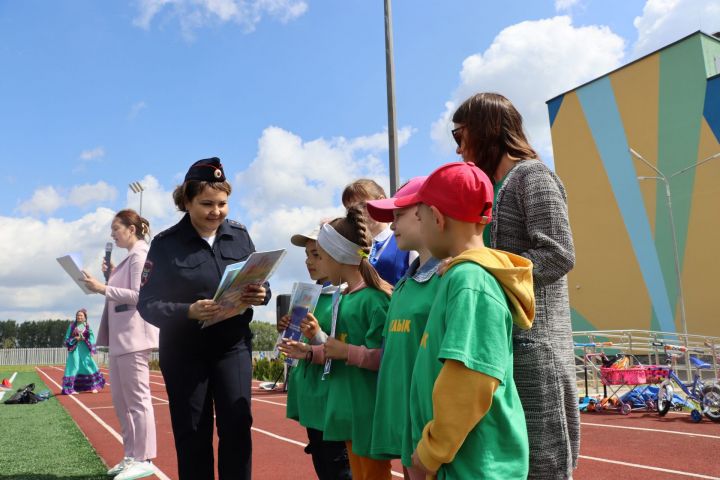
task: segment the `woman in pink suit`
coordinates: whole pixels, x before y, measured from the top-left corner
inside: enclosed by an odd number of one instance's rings
[[[135,479],[152,475],[155,471],[151,461],[156,455],[156,434],[149,379],[149,360],[152,349],[158,347],[158,329],[143,320],[136,308],[143,269],[149,247],[145,240],[149,230],[149,222],[128,208],[117,213],[111,225],[111,235],[117,246],[128,250],[128,256],[114,268],[110,264],[102,267],[112,270],[106,286],[85,272],[85,282],[90,290],[105,295],[106,299],[97,338],[97,346],[109,346],[110,369],[112,400],[122,428],[124,459],[109,471],[108,475],[116,475],[117,480]]]

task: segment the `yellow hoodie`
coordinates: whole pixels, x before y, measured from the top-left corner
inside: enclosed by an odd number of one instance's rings
[[[509,301],[514,324],[524,330],[531,329],[535,314],[535,302],[532,272],[533,268],[532,262],[524,257],[507,252],[488,248],[480,248],[465,251],[453,259],[449,264],[448,269],[460,263],[467,262],[475,262],[495,277],[502,287]]]
[[[491,407],[493,396],[499,385],[497,379],[467,368],[462,363],[452,360],[446,360],[434,385],[433,392],[433,405],[434,417],[425,427],[416,451],[419,460],[427,470],[435,472],[445,463],[451,463],[467,435],[482,419]],[[531,328],[535,313],[535,303],[532,274],[532,262],[525,258],[508,252],[486,248],[466,250],[453,259],[447,269],[464,262],[474,262],[482,267],[497,279],[507,296],[514,324],[523,329]],[[435,475],[428,475],[427,479],[432,479]]]

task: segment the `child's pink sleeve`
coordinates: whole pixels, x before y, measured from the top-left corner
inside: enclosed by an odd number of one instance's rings
[[[324,344],[314,345],[311,346],[313,354],[311,363],[323,365],[325,363]]]
[[[350,345],[348,347],[348,358],[346,364],[373,371],[378,371],[379,369],[382,353],[382,349],[369,349],[364,346]]]

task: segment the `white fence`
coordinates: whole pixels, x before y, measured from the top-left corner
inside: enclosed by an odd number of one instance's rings
[[[46,365],[65,364],[67,359],[67,348],[20,348],[18,349],[0,349],[0,365]]]
[[[67,360],[67,348],[22,348],[20,349],[0,349],[0,366],[7,365],[64,365]],[[100,348],[95,356],[96,362],[100,365],[108,366],[108,353],[106,348]],[[272,358],[273,352],[269,352],[253,351],[253,358],[256,360],[260,358]],[[150,361],[157,361],[159,358],[159,353],[153,350]]]

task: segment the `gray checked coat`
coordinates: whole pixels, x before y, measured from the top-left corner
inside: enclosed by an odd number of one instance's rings
[[[533,327],[525,332],[515,327],[513,334],[514,362],[514,379],[525,411],[530,447],[530,479],[559,479],[570,478],[577,462],[580,438],[580,429],[570,310],[566,275],[573,268],[575,259],[572,235],[569,224],[565,189],[559,178],[539,160],[524,160],[518,162],[509,173],[499,190],[493,212],[491,230],[492,247],[524,256],[533,262],[534,287],[536,299],[536,314]]]

